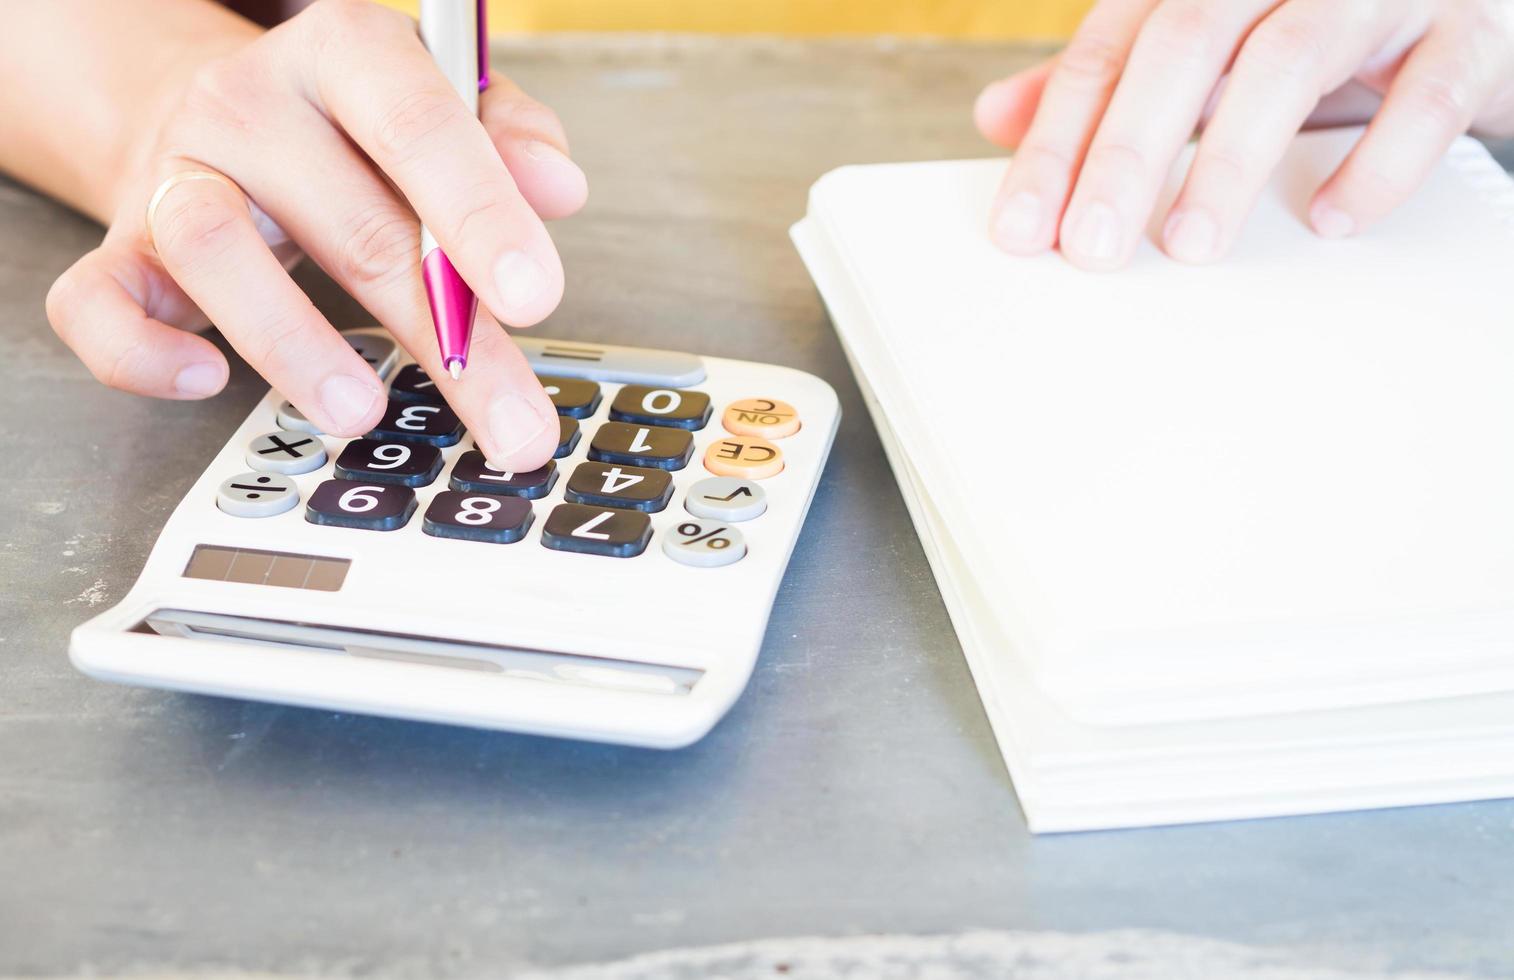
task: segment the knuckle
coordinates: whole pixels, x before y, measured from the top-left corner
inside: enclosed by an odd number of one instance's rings
[[[351,221],[339,251],[338,268],[343,278],[353,284],[373,286],[381,286],[414,271],[414,259],[418,245],[416,221],[407,213],[387,203],[381,203],[360,211]]]
[[[76,266],[67,270],[54,281],[47,294],[44,303],[45,312],[51,326],[61,337],[65,325],[70,321],[72,313],[77,304],[80,274]]]
[[[1296,15],[1278,14],[1262,22],[1253,32],[1241,50],[1240,59],[1267,73],[1295,76],[1306,74],[1324,63],[1327,58],[1326,33],[1314,20]]]
[[[1126,58],[1125,46],[1092,34],[1077,36],[1064,50],[1058,58],[1058,71],[1065,78],[1081,84],[1101,86],[1111,83],[1122,71]]]
[[[238,215],[211,198],[180,190],[176,200],[172,194],[156,213],[153,237],[157,251],[164,260],[189,270],[209,259],[219,256],[232,246],[238,225]]]
[[[496,194],[485,191],[460,209],[449,226],[450,240],[456,242],[470,241],[472,235],[478,234],[477,229],[484,229],[506,227],[514,220],[516,210]],[[487,241],[490,237],[486,231],[482,237]]]
[[[310,9],[309,15],[313,21],[330,30],[350,37],[355,32],[366,31],[390,26],[396,17],[405,19],[402,15],[365,0],[318,0]]]
[[[1109,174],[1134,175],[1144,175],[1148,169],[1146,157],[1140,150],[1129,144],[1121,142],[1099,143],[1090,148],[1085,163],[1084,172],[1094,171]]]
[[[392,160],[403,162],[415,159],[431,145],[431,137],[444,128],[458,123],[467,113],[462,103],[449,92],[432,91],[428,89],[409,93],[382,111],[379,116],[374,141],[381,155]]]
[[[131,390],[135,388],[134,379],[138,377],[142,363],[147,358],[147,351],[141,342],[134,342],[124,346],[112,355],[90,365],[91,374],[100,382],[108,387],[119,390]]]
[[[257,128],[254,108],[262,98],[255,75],[229,59],[217,59],[202,65],[194,71],[184,92],[181,118],[183,130],[192,133],[207,123],[218,129],[252,134]]]
[[[495,134],[511,132],[538,134],[550,137],[566,146],[565,130],[557,114],[546,105],[528,97],[520,97],[507,100],[492,106],[488,121],[489,127]]]
[[[1470,88],[1463,80],[1444,75],[1428,75],[1414,82],[1404,93],[1407,108],[1428,120],[1439,129],[1457,131],[1465,129],[1469,124],[1474,114],[1474,102]]]
[[[263,324],[254,328],[257,339],[254,345],[255,363],[261,373],[271,377],[282,377],[297,373],[302,363],[308,362],[309,343],[300,343],[306,332],[306,326],[299,317],[288,315],[287,310],[268,315]]]
[[[1215,46],[1221,36],[1220,5],[1202,0],[1169,0],[1157,7],[1150,17],[1142,36],[1170,55],[1185,56],[1199,56],[1209,53]]]

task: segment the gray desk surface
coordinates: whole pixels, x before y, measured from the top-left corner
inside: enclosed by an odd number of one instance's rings
[[[791,975],[913,976],[922,962],[974,976],[1143,975],[1514,974],[1514,803],[1495,803],[1040,839],[1029,837],[930,573],[821,305],[785,233],[814,177],[843,162],[984,155],[968,119],[976,87],[1031,53],[983,47],[588,39],[511,45],[495,53],[528,87],[561,109],[592,183],[591,207],[556,230],[570,275],[567,303],[543,330],[553,335],[682,348],[797,365],[833,382],[847,411],[829,469],[776,605],[756,677],[729,717],[700,745],[672,754],[503,735],[109,686],[76,675],[64,657],[68,630],[128,588],[169,511],[264,387],[244,369],[221,398],[196,406],[138,400],[97,386],[46,329],[41,302],[50,281],[98,238],[98,229],[28,192],[0,181],[0,371],[4,371],[0,536],[0,974],[320,972],[431,976],[550,970],[672,949],[636,968],[639,976],[770,975],[781,961]],[[360,325],[365,315],[327,283],[306,278],[339,325]],[[771,940],[708,955],[692,947]],[[571,975],[631,976],[620,967]]]

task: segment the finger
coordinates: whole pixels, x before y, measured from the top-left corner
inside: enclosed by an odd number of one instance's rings
[[[994,144],[1008,148],[1018,146],[1028,131],[1055,64],[1055,59],[1049,59],[1039,64],[992,83],[984,88],[974,103],[973,112],[975,124],[984,137]]]
[[[223,355],[207,340],[150,316],[146,310],[157,305],[186,316],[193,307],[166,278],[145,253],[124,241],[109,241],[82,257],[54,283],[46,298],[46,311],[52,327],[98,380],[111,387],[137,394],[180,400],[201,399],[218,393],[226,383],[229,368]]]
[[[1070,261],[1084,268],[1106,270],[1122,266],[1136,249],[1167,173],[1193,133],[1206,102],[1248,28],[1279,0],[1236,0],[1224,3],[1197,3],[1190,0],[1165,0],[1149,17],[1131,51],[1130,58],[1089,149],[1061,225],[1061,249]]]
[[[1347,237],[1378,220],[1408,197],[1424,180],[1456,138],[1466,132],[1494,86],[1499,58],[1468,21],[1442,21],[1411,51],[1384,98],[1383,105],[1356,147],[1317,194],[1310,208],[1310,221],[1317,233],[1329,238]]]
[[[437,384],[437,388],[464,423],[493,467],[508,471],[529,471],[544,465],[556,449],[558,426],[554,408],[521,352],[492,319],[483,313],[476,319],[466,375],[454,381],[442,365],[420,274],[419,259],[419,223],[410,209],[347,140],[313,109],[306,118],[286,113],[272,137],[280,145],[298,145],[305,165],[303,179],[292,181],[279,158],[259,154],[231,152],[241,163],[237,179],[306,252],[389,330]]]
[[[421,44],[409,19],[370,4],[331,4],[326,6],[336,38],[322,48],[322,56],[306,60],[314,74],[310,87],[316,99],[400,191],[438,241],[459,273],[496,317],[512,325],[527,326],[542,320],[560,301],[564,282],[560,260],[543,223],[523,196],[481,123],[449,84]]]
[[[1206,126],[1184,185],[1165,223],[1162,242],[1170,255],[1182,261],[1204,264],[1227,252],[1291,141],[1318,106],[1323,95],[1340,88],[1356,68],[1394,32],[1406,4],[1398,2],[1365,4],[1340,0],[1296,0],[1277,9],[1254,28],[1239,51],[1215,113]]]
[[[526,95],[517,85],[503,76],[491,75],[490,87],[480,95],[480,119],[524,198],[541,218],[548,220],[569,216],[582,208],[587,199],[588,189],[584,172],[572,161],[562,125],[551,109]]]
[[[1088,15],[1065,50],[1060,53],[1047,80],[1035,115],[1012,161],[990,213],[991,236],[1000,248],[1018,254],[1032,254],[1049,249],[1055,242],[1058,222],[1090,139],[1114,89],[1140,25],[1159,0],[1101,0]]]
[[[374,373],[316,309],[286,273],[259,234],[243,196],[219,181],[198,180],[179,183],[169,190],[156,209],[150,234],[165,269],[255,369],[324,431],[336,435],[359,435],[378,422],[384,405],[383,387]]]

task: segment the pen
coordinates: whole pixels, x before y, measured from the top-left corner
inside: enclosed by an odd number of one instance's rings
[[[488,86],[486,0],[420,0],[420,37],[444,75],[476,116],[480,93]],[[424,223],[421,229],[421,269],[442,362],[454,380],[459,378],[466,364],[478,298],[456,270]]]

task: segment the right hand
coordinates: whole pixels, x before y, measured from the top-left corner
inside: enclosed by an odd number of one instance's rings
[[[495,468],[524,472],[546,463],[558,442],[557,414],[520,351],[489,315],[517,328],[535,324],[556,308],[564,288],[561,262],[542,220],[565,216],[581,208],[588,190],[555,115],[506,79],[495,76],[474,118],[434,65],[409,18],[363,0],[324,0],[266,35],[237,23],[238,36],[194,40],[207,59],[172,73],[160,104],[138,139],[108,202],[112,219],[103,243],[58,278],[46,304],[53,327],[103,383],[128,391],[164,398],[203,399],[224,387],[229,365],[215,346],[194,332],[213,322],[238,352],[323,431],[340,437],[364,434],[385,410],[385,387],[288,276],[280,259],[301,248],[384,324],[431,376]],[[423,219],[481,301],[467,371],[454,383],[441,366],[419,268],[419,217]],[[266,217],[218,180],[181,181],[164,194],[149,236],[145,206],[164,179],[186,170],[210,170],[231,178]]]

